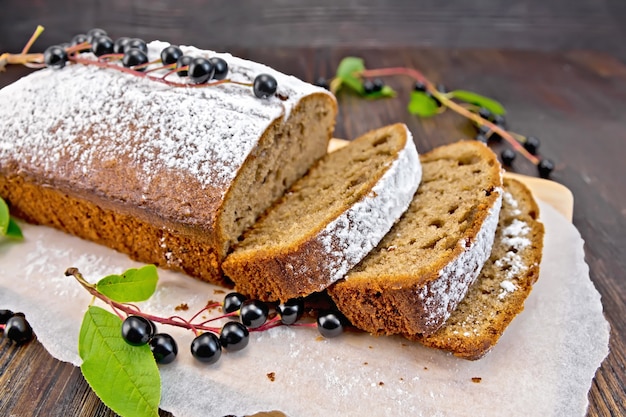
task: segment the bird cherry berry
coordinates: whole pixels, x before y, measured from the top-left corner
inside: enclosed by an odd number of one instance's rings
[[[155,327],[149,320],[141,316],[131,315],[124,320],[121,330],[124,340],[131,345],[138,346],[148,343],[154,335]]]
[[[228,73],[228,66],[227,62],[223,59],[218,57],[213,57],[208,60],[214,67],[214,74],[212,78],[217,80],[221,80],[225,79]]]
[[[116,54],[124,54],[127,48],[128,43],[130,42],[131,38],[127,37],[119,37],[114,43],[114,48],[113,52]]]
[[[374,92],[375,92],[375,87],[373,81],[366,79],[368,80],[364,80],[362,84],[364,93],[366,94],[370,94]]]
[[[414,91],[422,92],[426,92],[427,89],[425,84],[421,82],[417,81],[414,86]]]
[[[193,83],[197,84],[201,84],[206,82],[212,78],[215,71],[213,64],[207,59],[203,58],[194,58],[189,65],[188,76]]]
[[[259,327],[263,325],[267,319],[269,312],[269,308],[267,304],[261,301],[257,300],[245,300],[240,309],[240,315],[241,321],[246,327],[254,329]]]
[[[217,336],[210,332],[199,334],[192,342],[191,349],[192,356],[198,360],[205,363],[212,364],[218,361],[221,356],[221,347],[220,342]]]
[[[272,76],[268,74],[260,74],[254,79],[253,86],[253,90],[256,97],[261,98],[267,98],[275,94],[277,89],[277,83],[276,79]]]
[[[222,308],[224,313],[231,313],[236,311],[240,309],[243,303],[247,299],[244,295],[237,292],[231,292],[224,297]]]
[[[97,56],[101,56],[106,54],[110,54],[114,52],[114,43],[111,38],[105,35],[99,35],[101,36],[94,37],[91,43],[91,51]]]
[[[524,148],[532,155],[536,155],[538,149],[540,145],[540,143],[539,139],[533,136],[528,136],[530,137],[527,137],[523,144]]]
[[[33,336],[33,332],[31,326],[26,320],[24,316],[16,314],[7,320],[4,331],[6,337],[14,342],[19,345],[23,344],[31,340]]]
[[[385,85],[383,81],[379,78],[377,78],[373,80],[373,84],[374,92],[379,92],[382,90]]]
[[[122,63],[124,67],[131,68],[135,66],[146,64],[148,60],[146,53],[139,49],[135,48],[131,48],[126,50],[122,59]],[[145,68],[138,68],[137,70],[141,71],[145,70]]]
[[[171,335],[164,333],[159,333],[154,335],[150,341],[150,348],[157,363],[162,364],[168,364],[174,361],[177,355],[178,351],[177,345],[174,339]]]
[[[506,148],[501,153],[501,157],[502,163],[506,166],[511,166],[514,160],[515,160],[516,154],[512,149]]]
[[[290,325],[295,323],[302,315],[304,311],[304,302],[302,298],[295,298],[289,300],[286,302],[279,305],[277,309],[279,314],[281,318],[281,322],[286,325]]]
[[[328,90],[330,89],[330,86],[327,79],[323,77],[319,77],[315,82],[314,85],[325,89]]]
[[[176,67],[177,69],[185,67],[188,67],[191,63],[193,59],[193,57],[185,55],[183,55],[178,59],[176,63]],[[186,70],[181,70],[177,71],[177,74],[181,77],[183,77],[188,75],[188,69],[184,69]]]
[[[6,324],[6,323],[8,320],[9,319],[15,315],[13,311],[7,309],[4,309],[0,310],[0,324]]]
[[[144,40],[137,38],[133,38],[128,41],[128,42],[126,46],[126,50],[133,49],[138,49],[145,53],[146,54],[148,53],[148,49],[147,44]]]
[[[241,350],[247,346],[249,341],[249,329],[239,322],[231,321],[228,322],[222,327],[219,338],[222,348],[232,352]]]
[[[44,53],[44,63],[48,66],[54,68],[59,69],[63,68],[68,60],[68,56],[66,50],[58,45],[54,45],[47,48]]]
[[[160,54],[161,61],[165,65],[169,65],[173,64],[177,62],[179,58],[183,56],[183,52],[179,47],[174,45],[170,45],[162,50]]]
[[[86,35],[87,41],[91,44],[93,44],[94,40],[98,37],[103,36],[108,36],[107,32],[105,30],[98,28],[93,28],[88,31]]]
[[[488,144],[488,138],[484,134],[480,133],[475,136],[475,140],[480,142],[486,145]]]
[[[537,166],[539,174],[541,178],[548,178],[553,170],[554,170],[555,166],[553,161],[549,159],[542,159]]]
[[[482,107],[478,110],[478,115],[484,119],[489,120],[492,118],[492,114],[491,111],[486,108]]]
[[[337,311],[328,310],[330,311],[321,311],[318,316],[317,321],[317,328],[321,335],[327,338],[331,338],[335,337],[339,335],[343,332],[344,323],[344,319],[342,315]]]

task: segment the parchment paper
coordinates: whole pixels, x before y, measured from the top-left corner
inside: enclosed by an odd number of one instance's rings
[[[584,262],[583,241],[575,228],[549,206],[541,203],[541,216],[546,227],[545,246],[540,278],[526,304],[526,310],[515,319],[493,351],[480,361],[470,362],[394,337],[389,338],[347,333],[335,339],[321,339],[315,329],[280,327],[264,333],[252,333],[249,346],[243,351],[223,354],[218,364],[208,366],[195,362],[188,351],[193,335],[183,330],[160,327],[178,339],[179,353],[176,362],[161,367],[163,383],[161,408],[181,417],[200,417],[249,414],[266,410],[280,410],[291,416],[490,416],[584,416],[588,403],[587,394],[597,368],[608,353],[609,326],[603,316],[600,297],[589,278],[588,265]],[[77,338],[82,316],[91,298],[73,279],[63,276],[66,267],[77,266],[90,281],[139,265],[121,254],[48,228],[21,224],[27,240],[17,243],[0,243],[0,307],[25,312],[40,341],[55,358],[78,365]],[[176,273],[160,271],[160,281],[156,295],[141,307],[145,311],[164,315],[193,314],[210,299],[221,300],[220,289]],[[175,312],[174,307],[185,302],[191,308],[186,312]]]

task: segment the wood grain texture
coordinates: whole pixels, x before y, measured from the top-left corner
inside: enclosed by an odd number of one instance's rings
[[[331,0],[266,0],[262,2],[248,2],[244,0],[135,0],[131,1],[59,0],[52,2],[33,0],[3,0],[0,16],[0,49],[18,51],[38,23],[48,28],[50,42],[57,43],[70,39],[77,31],[85,31],[92,27],[103,27],[113,36],[137,36],[149,39],[165,39],[177,43],[203,40],[215,50],[268,45],[286,47],[353,45],[360,46],[413,46],[471,48],[515,48],[548,51],[570,49],[587,49],[608,52],[626,62],[626,45],[623,41],[626,31],[626,3],[622,0],[529,0],[510,2],[495,0],[466,1],[462,0],[436,1],[397,0],[390,2],[359,0],[339,2]]]
[[[610,354],[598,371],[589,394],[589,417],[626,415],[625,372],[626,356],[626,287],[623,283],[626,269],[626,210],[624,147],[626,139],[626,67],[614,58],[593,52],[551,53],[521,51],[394,48],[377,49],[341,46],[324,48],[236,48],[233,52],[241,56],[260,61],[307,80],[332,75],[340,59],[347,55],[362,56],[370,68],[401,65],[421,68],[434,82],[443,82],[450,88],[461,88],[476,91],[501,101],[507,107],[509,124],[513,130],[538,136],[542,141],[540,152],[558,163],[553,178],[573,191],[575,198],[574,222],[586,243],[585,252],[592,280],[601,294],[606,316],[611,325]],[[99,403],[82,378],[78,370],[53,360],[37,342],[17,349],[4,340],[0,344],[0,415],[33,416],[109,416],[114,415]],[[409,79],[394,78],[387,81],[400,92],[395,100],[368,101],[343,93],[339,95],[340,113],[335,137],[353,138],[370,129],[394,122],[406,122],[414,134],[418,150],[424,152],[436,146],[474,135],[473,128],[464,120],[453,114],[444,114],[426,120],[408,116],[405,105],[413,83]],[[516,172],[535,175],[535,167],[518,157],[513,166]],[[0,86],[26,72],[20,68],[11,68],[6,74],[0,75]],[[209,47],[211,42],[194,39],[198,46]],[[502,150],[505,144],[493,144],[494,151]]]

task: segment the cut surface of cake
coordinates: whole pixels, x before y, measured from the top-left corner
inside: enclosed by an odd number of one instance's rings
[[[329,154],[318,162],[249,230],[224,263],[224,272],[235,284],[237,290],[247,295],[268,301],[286,300],[320,291],[342,277],[374,247],[406,209],[413,197],[421,178],[421,167],[412,137],[405,125],[396,124],[369,132],[353,141],[348,146]]]
[[[502,171],[496,156],[487,146],[475,141],[463,141],[440,147],[420,156],[424,177],[408,210],[373,251],[341,280],[327,290],[339,309],[356,327],[374,334],[431,334],[441,326],[463,297],[490,255],[502,199]]]
[[[36,72],[0,90],[0,196],[6,200],[15,215],[31,222],[52,226],[73,234],[111,247],[140,261],[180,271],[216,283],[224,283],[220,265],[229,248],[247,227],[317,160],[324,155],[334,127],[337,108],[335,99],[330,93],[265,66],[231,56],[189,47],[180,47],[185,55],[208,58],[219,57],[228,63],[228,80],[250,84],[258,74],[270,74],[278,83],[276,94],[266,99],[257,98],[250,87],[228,83],[212,86],[197,86],[173,74],[176,83],[190,83],[183,87],[169,85],[149,79],[165,75],[167,69],[140,76],[109,68],[71,63],[60,69],[47,68]],[[156,60],[168,43],[155,41],[149,44],[148,58]],[[97,57],[85,52],[81,58],[95,61]]]
[[[427,346],[452,352],[456,356],[473,360],[483,357],[497,342],[514,317],[523,310],[525,301],[539,276],[539,267],[542,255],[544,228],[542,223],[538,222],[539,209],[530,191],[521,183],[513,179],[505,178],[503,202],[491,257],[485,264],[479,276],[457,308],[439,330],[429,336],[417,335],[406,335],[411,339],[416,340]]]

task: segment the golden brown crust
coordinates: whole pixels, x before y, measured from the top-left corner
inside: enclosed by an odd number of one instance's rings
[[[427,346],[452,352],[456,356],[471,360],[479,359],[492,349],[515,316],[523,310],[525,301],[539,276],[539,267],[542,257],[544,226],[538,221],[539,209],[529,190],[519,181],[507,178],[504,183],[506,192],[511,194],[518,207],[512,207],[511,200],[504,200],[493,250],[490,260],[485,264],[480,275],[464,299],[442,328],[431,335],[405,335],[410,339],[418,341]],[[511,256],[509,244],[504,235],[504,229],[516,220],[524,223],[529,227],[523,237],[529,239],[529,244],[521,248],[515,248],[515,257],[528,268],[512,277],[508,277],[507,272],[511,265],[500,263],[507,255]],[[505,292],[499,284],[506,280],[516,287],[513,292]]]
[[[492,151],[487,147],[474,141],[467,141],[437,148],[421,157],[424,173],[422,183],[410,208],[375,250],[342,280],[327,290],[339,308],[356,327],[375,334],[433,333],[456,306],[477,274],[481,261],[466,263],[466,272],[452,271],[440,274],[473,244],[488,217],[494,229],[502,184],[501,167]],[[452,223],[461,225],[453,232],[446,228]],[[489,247],[484,249],[483,263],[488,256]],[[453,172],[456,178],[449,175]]]

